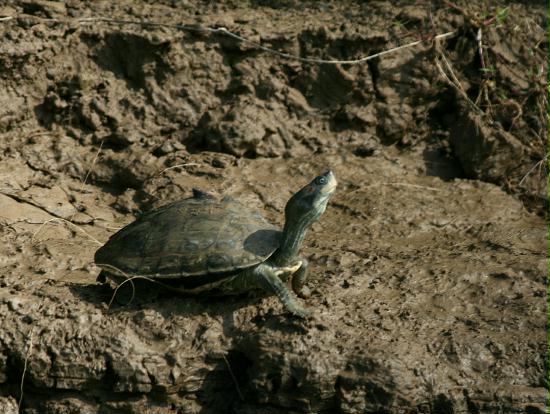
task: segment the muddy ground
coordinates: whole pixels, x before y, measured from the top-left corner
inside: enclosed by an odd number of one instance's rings
[[[0,413],[27,413],[548,413],[548,12],[546,2],[472,3],[465,2],[355,2],[237,1],[220,3],[184,1],[29,1],[0,2]],[[284,206],[290,195],[327,167],[335,172],[340,185],[324,216],[309,233],[303,253],[310,260],[312,297],[304,302],[315,316],[306,322],[289,316],[276,299],[259,293],[231,298],[185,298],[145,287],[129,305],[108,305],[114,289],[96,282],[99,269],[93,265],[93,253],[108,237],[143,211],[190,195],[193,186],[240,199],[260,210],[273,224],[282,225]],[[422,44],[358,64],[316,64],[283,58],[218,32],[199,29],[222,27],[264,46],[303,57],[352,60],[421,39]],[[84,19],[99,17],[126,20],[126,24]],[[430,41],[434,34],[455,32],[439,42]],[[131,24],[127,21],[158,22],[166,25]]]

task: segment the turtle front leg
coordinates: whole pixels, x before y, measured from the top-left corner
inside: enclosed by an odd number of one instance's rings
[[[300,257],[301,265],[299,269],[292,275],[292,288],[297,295],[303,298],[307,298],[310,297],[311,293],[310,289],[305,285],[308,275],[308,269],[309,265],[307,259]]]
[[[257,277],[257,280],[260,287],[269,293],[274,294],[279,298],[287,310],[293,314],[302,318],[306,318],[310,316],[310,312],[303,307],[293,293],[289,290],[278,276],[277,273],[277,268],[274,268],[266,264],[260,264],[254,271]]]

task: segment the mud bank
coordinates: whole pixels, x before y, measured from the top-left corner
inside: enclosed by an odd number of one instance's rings
[[[547,134],[548,20],[545,5],[476,6],[439,4],[431,7],[395,6],[388,2],[357,3],[233,2],[215,5],[199,2],[60,2],[32,0],[0,6],[0,16],[14,16],[0,25],[0,411],[24,413],[515,413],[548,413],[548,319]],[[254,294],[232,298],[191,298],[143,287],[129,306],[108,305],[114,290],[97,282],[93,254],[102,242],[141,212],[189,195],[193,186],[238,198],[258,208],[273,224],[282,225],[284,205],[292,193],[325,168],[334,170],[340,185],[326,212],[308,235],[304,252],[311,264],[312,297],[304,302],[315,314],[309,322],[289,317],[275,298]],[[457,35],[437,45],[428,43],[359,65],[319,65],[283,59],[219,33],[151,26],[76,21],[96,17],[227,28],[265,46],[304,56],[351,60],[412,41],[426,33],[455,31]],[[486,47],[481,65],[476,36],[480,27]]]

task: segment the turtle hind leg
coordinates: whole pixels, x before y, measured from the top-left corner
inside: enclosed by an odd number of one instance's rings
[[[107,282],[107,272],[103,270],[101,270],[98,276],[97,275],[96,281],[103,284]]]
[[[311,312],[306,309],[301,305],[296,297],[285,285],[277,275],[277,269],[265,264],[260,264],[254,271],[257,278],[258,285],[264,290],[271,294],[275,294],[281,301],[287,310],[298,317],[307,318],[311,315]]]

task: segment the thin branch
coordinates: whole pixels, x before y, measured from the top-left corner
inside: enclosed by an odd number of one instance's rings
[[[418,45],[426,41],[420,40],[371,55],[357,59],[351,60],[331,60],[311,58],[305,58],[287,53],[278,51],[264,46],[256,42],[249,40],[229,31],[225,28],[221,27],[218,31],[238,40],[252,45],[260,49],[284,58],[308,63],[329,64],[360,64],[396,51]],[[454,32],[449,32],[438,35],[429,40],[442,39],[454,35]]]
[[[31,241],[33,241],[43,228],[46,225],[52,222],[57,222],[57,221],[68,224],[69,225],[75,228],[85,234],[86,236],[97,244],[101,246],[104,244],[98,240],[83,229],[79,226],[68,220],[61,218],[53,218],[43,222],[36,232],[32,235]]]
[[[28,361],[29,360],[32,349],[35,329],[36,325],[32,327],[30,334],[28,348],[25,357],[22,375],[21,377],[20,388],[20,396],[18,401],[18,405],[19,409],[21,408],[21,404],[23,399],[24,389],[24,381],[27,369]]]
[[[482,70],[485,70],[486,68],[483,51],[482,36],[482,30],[480,27],[477,32],[476,39],[478,43],[478,50],[480,59],[480,63]]]
[[[101,17],[90,17],[71,20],[43,19],[60,23],[66,23],[75,21],[83,25],[99,22],[111,24],[124,25],[137,25],[147,27],[159,27],[198,32],[206,32],[225,35],[239,41],[253,46],[264,51],[286,59],[294,60],[306,63],[323,64],[360,64],[379,57],[407,48],[413,47],[428,41],[443,39],[455,35],[454,31],[441,34],[426,39],[413,42],[371,55],[351,60],[324,59],[314,58],[306,58],[270,48],[235,33],[224,27],[204,27],[196,25],[173,24],[145,21],[124,20]],[[10,21],[13,17],[3,18]]]
[[[518,185],[521,186],[525,180],[537,167],[541,167],[545,161],[547,161],[548,158],[550,154],[550,152],[547,152],[545,156],[530,168],[520,181]]]
[[[99,157],[100,154],[104,143],[104,139],[102,139],[100,143],[99,147],[85,176],[80,188],[80,193],[82,193],[89,177],[92,172],[96,162]],[[74,218],[78,211],[76,208],[75,211],[71,217],[70,217],[69,221],[72,222]]]
[[[200,164],[198,163],[191,162],[189,163],[184,163],[171,166],[164,169],[154,175],[154,177],[156,177],[160,176],[165,173],[165,172],[176,168],[190,166],[200,166]]]
[[[240,389],[239,385],[231,367],[228,360],[224,354],[223,357],[223,358],[227,366],[232,379],[235,385],[236,389],[241,401],[244,401],[244,397]]]

